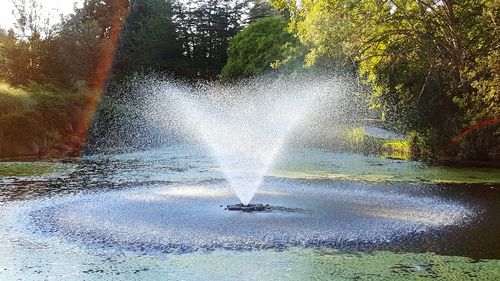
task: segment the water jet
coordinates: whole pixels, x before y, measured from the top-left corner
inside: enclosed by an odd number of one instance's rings
[[[165,131],[181,134],[181,138],[191,140],[204,148],[214,159],[228,184],[244,206],[248,205],[267,175],[288,145],[296,130],[305,127],[314,127],[307,124],[323,111],[326,104],[333,106],[329,110],[338,114],[342,111],[339,99],[351,92],[349,85],[342,80],[329,77],[316,76],[318,77],[304,77],[299,81],[288,78],[259,78],[231,85],[209,84],[191,88],[166,81],[158,81],[153,88],[152,98],[154,106],[148,103],[145,113],[148,119]]]

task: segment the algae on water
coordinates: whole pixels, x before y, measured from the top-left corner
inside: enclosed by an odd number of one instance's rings
[[[40,176],[46,174],[54,173],[60,169],[61,164],[56,163],[44,162],[0,162],[0,177],[9,177],[32,176]]]

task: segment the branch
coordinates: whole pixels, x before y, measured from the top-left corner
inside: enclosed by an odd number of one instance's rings
[[[424,91],[427,84],[429,78],[432,72],[432,68],[430,68],[426,77],[423,85],[422,86],[421,90],[417,98],[417,106],[418,104],[420,99]]]

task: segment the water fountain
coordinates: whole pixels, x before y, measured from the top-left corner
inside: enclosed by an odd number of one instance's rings
[[[302,124],[302,127],[317,116],[323,115],[324,107],[329,106],[328,110],[334,112],[342,111],[340,97],[346,98],[352,90],[342,79],[318,75],[314,77],[303,77],[298,84],[296,79],[284,78],[260,78],[246,81],[232,85],[207,84],[196,87],[188,88],[166,82],[154,81],[153,107],[146,111],[150,119],[169,130],[175,127],[177,132],[188,133],[206,148],[216,160],[230,186],[247,210],[256,210],[260,208],[246,208],[276,159],[282,151],[293,131]],[[171,112],[166,114],[165,108],[170,108]]]
[[[115,270],[137,280],[130,268],[153,271],[151,279],[166,276],[171,279],[202,280],[234,280],[242,276],[228,276],[226,269],[232,269],[237,259],[246,270],[249,261],[271,256],[273,266],[257,278],[265,280],[281,261],[273,255],[294,250],[300,253],[311,250],[352,250],[359,251],[432,252],[456,255],[478,252],[480,257],[498,254],[497,235],[491,234],[497,223],[499,193],[488,187],[488,196],[478,198],[477,186],[438,186],[418,180],[408,182],[379,177],[389,170],[418,173],[428,168],[413,162],[403,162],[371,156],[348,153],[308,146],[313,142],[335,134],[335,127],[348,124],[358,117],[352,85],[341,79],[319,76],[249,80],[236,85],[207,84],[191,86],[169,80],[147,79],[136,85],[144,101],[139,109],[144,119],[143,128],[126,127],[122,131],[106,126],[121,140],[133,135],[137,129],[151,133],[143,139],[146,144],[159,136],[182,140],[167,145],[87,155],[65,171],[48,179],[22,180],[17,187],[15,180],[7,179],[0,193],[0,209],[0,263],[13,267],[6,272],[32,279],[39,274],[40,264],[65,265],[50,267],[54,276],[68,275],[67,268],[93,273],[112,268],[103,277],[113,276]],[[217,279],[206,275],[211,272],[190,259],[199,255],[216,265],[224,257]],[[180,256],[186,256],[187,268],[171,262]],[[299,266],[304,279],[311,275],[305,267]],[[128,109],[123,116],[126,124],[132,114]],[[193,277],[192,269],[200,269],[201,275]],[[353,171],[352,178],[338,176]],[[482,219],[470,227],[479,213]],[[291,254],[291,261],[302,255]],[[23,201],[18,197],[34,195]],[[235,193],[241,201],[235,204]],[[26,195],[21,191],[28,190],[33,193]],[[80,279],[89,279],[83,272]],[[179,276],[169,275],[174,270]]]

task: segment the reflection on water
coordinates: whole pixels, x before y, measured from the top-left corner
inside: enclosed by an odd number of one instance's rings
[[[66,170],[45,176],[10,178],[0,178],[0,201],[22,200],[31,199],[41,196],[59,195],[78,192],[99,191],[140,186],[161,185],[169,185],[173,183],[188,182],[220,181],[222,176],[210,157],[197,149],[171,148],[172,149],[112,155],[89,156],[66,163]]]

